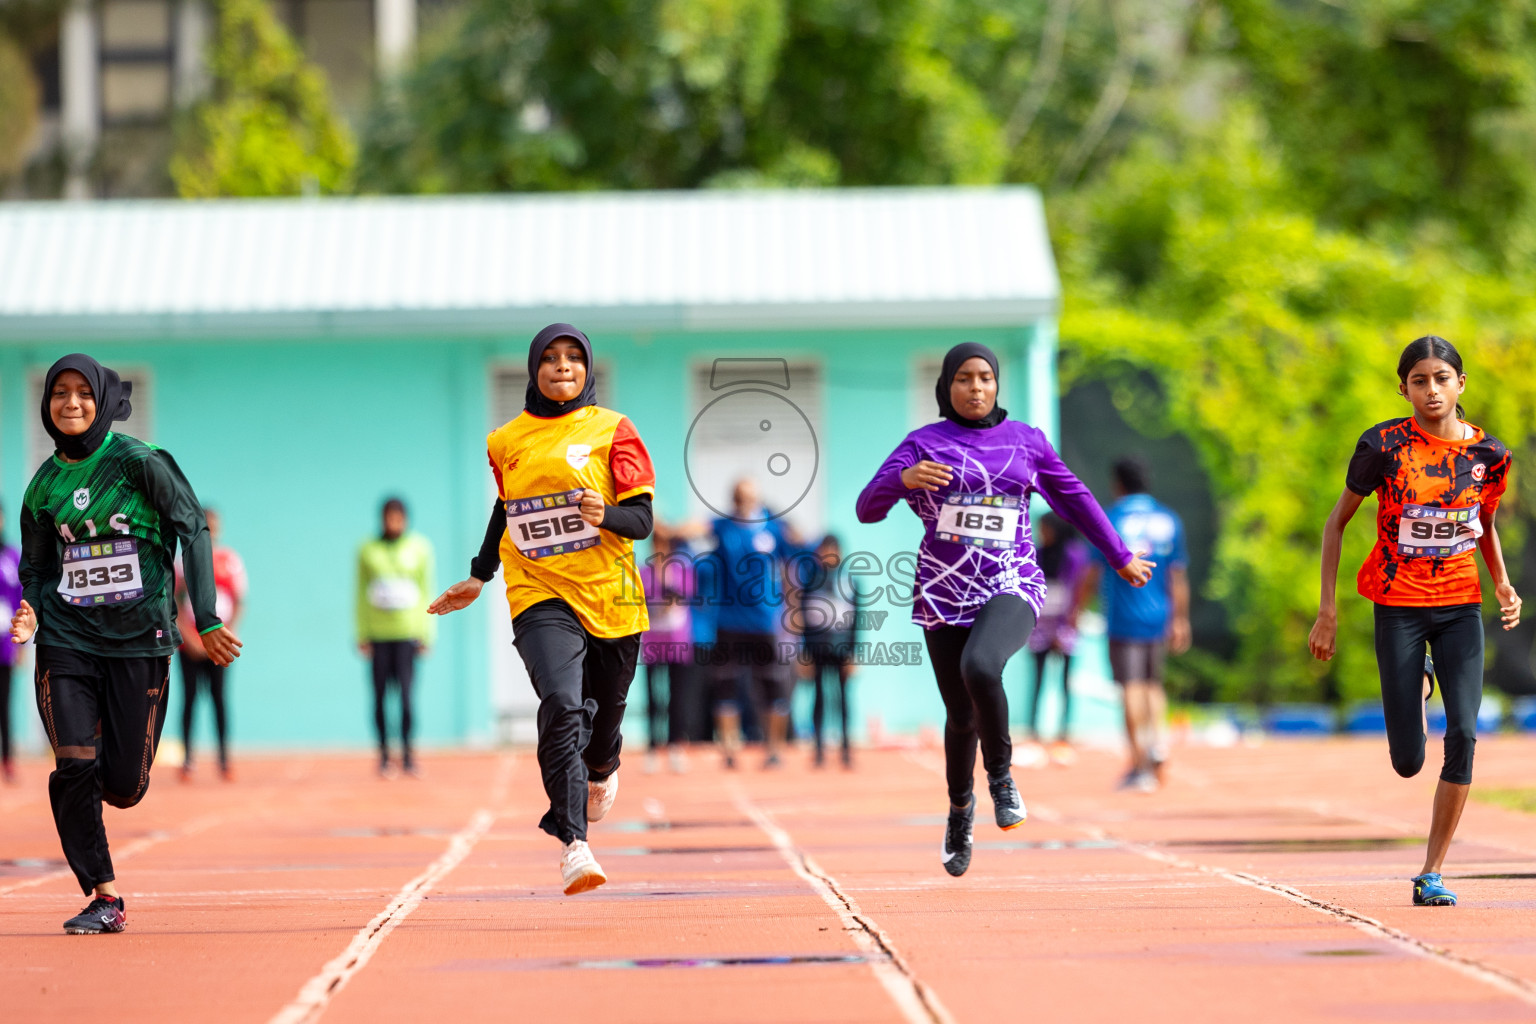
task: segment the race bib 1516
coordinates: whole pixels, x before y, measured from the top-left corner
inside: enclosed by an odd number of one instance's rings
[[[992,549],[1004,549],[1015,547],[1021,516],[1021,499],[1016,496],[955,493],[947,496],[935,526],[935,535],[937,539]]]
[[[1442,558],[1455,556],[1473,549],[1484,532],[1480,517],[1480,504],[1459,508],[1439,508],[1405,503],[1400,518],[1398,537],[1398,555],[1406,558],[1429,557]]]
[[[89,606],[121,603],[143,597],[144,589],[138,552],[138,540],[130,537],[83,544],[66,545],[63,550],[62,571],[58,591],[65,601],[75,606]]]
[[[559,493],[505,501],[508,530],[517,549],[526,557],[536,559],[577,551],[597,545],[600,541],[599,528],[582,519],[578,510],[583,490],[576,489]]]

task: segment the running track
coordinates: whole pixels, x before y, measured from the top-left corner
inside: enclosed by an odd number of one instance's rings
[[[555,844],[532,826],[542,808],[530,752],[428,757],[426,781],[376,781],[363,757],[246,758],[238,784],[181,784],[163,770],[139,809],[107,812],[131,924],[123,936],[64,937],[58,923],[84,903],[62,867],[47,808],[43,762],[23,763],[24,786],[0,790],[0,986],[4,1020],[332,1022],[522,1020],[627,1022],[946,1021],[1516,1020],[1536,1016],[1536,818],[1471,803],[1448,872],[1464,903],[1456,910],[1406,905],[1434,777],[1396,780],[1379,741],[1340,741],[1181,751],[1170,788],[1153,797],[1113,792],[1118,760],[1091,752],[1078,767],[1017,773],[1033,819],[1009,835],[978,821],[976,860],[963,880],[948,879],[936,860],[945,803],[936,752],[866,751],[855,773],[809,771],[798,752],[784,771],[724,773],[701,751],[687,776],[644,775],[632,756],[615,811],[592,835],[611,884],[571,899],[558,893]],[[1479,744],[1479,783],[1506,786],[1531,782],[1536,740],[1499,737]]]

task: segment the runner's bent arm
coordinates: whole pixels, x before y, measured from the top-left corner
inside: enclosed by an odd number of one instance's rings
[[[40,618],[44,581],[55,577],[59,573],[57,543],[55,535],[38,521],[30,509],[24,503],[20,518],[21,538],[21,554],[18,569],[18,574],[26,607],[31,610],[31,630],[17,642],[25,642],[34,634]],[[24,610],[18,609],[13,624],[21,618]]]
[[[1042,437],[1036,473],[1036,483],[1051,508],[1082,533],[1084,537],[1098,549],[1112,568],[1118,571],[1129,565],[1136,557],[1125,544],[1086,485],[1065,465],[1052,445]]]
[[[1497,507],[1491,508],[1484,507],[1479,515],[1483,526],[1483,534],[1477,542],[1493,582],[1500,607],[1503,628],[1510,631],[1520,623],[1521,600],[1509,579],[1503,556],[1501,543],[1495,524]]]
[[[892,454],[884,461],[857,500],[856,515],[861,523],[881,522],[898,501],[905,499],[909,489],[902,479],[903,471],[916,465],[922,460],[916,445],[905,438]]]
[[[637,494],[623,500],[616,505],[605,506],[600,528],[631,540],[640,540],[649,536],[653,526],[653,515],[652,500],[650,494]]]
[[[1309,637],[1309,647],[1314,656],[1321,660],[1330,660],[1334,653],[1337,622],[1336,587],[1344,530],[1364,500],[1364,495],[1347,486],[1328,518],[1324,528],[1321,557],[1321,590],[1319,615]]]
[[[179,467],[168,452],[152,450],[143,463],[143,486],[150,503],[180,541],[186,591],[199,634],[207,634],[223,625],[216,611],[217,600],[212,557],[212,544],[204,514],[195,494]]]

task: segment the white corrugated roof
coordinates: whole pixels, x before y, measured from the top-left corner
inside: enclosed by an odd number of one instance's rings
[[[500,196],[0,204],[0,337],[15,340],[87,330],[144,335],[292,330],[491,329],[546,322],[553,313],[639,328],[675,328],[1023,323],[1055,309],[1059,287],[1038,192],[1028,187],[616,193]]]

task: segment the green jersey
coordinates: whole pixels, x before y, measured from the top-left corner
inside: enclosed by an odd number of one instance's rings
[[[126,658],[172,654],[181,641],[175,622],[173,565],[178,539],[182,547],[187,590],[200,634],[221,626],[215,611],[216,594],[206,519],[192,489],[172,457],[156,447],[123,434],[110,433],[95,453],[72,464],[55,455],[40,467],[25,492],[21,517],[22,551],[19,573],[25,598],[38,615],[37,643]]]

